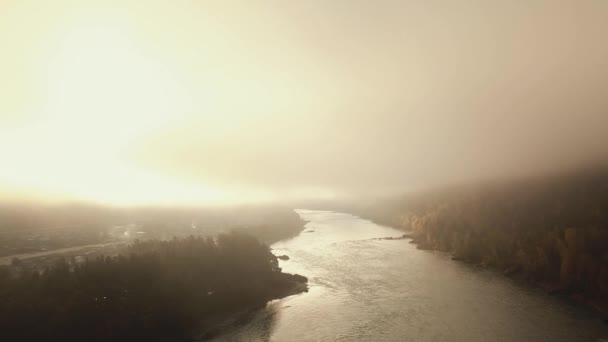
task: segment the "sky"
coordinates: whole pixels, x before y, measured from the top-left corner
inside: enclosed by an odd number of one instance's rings
[[[524,175],[607,161],[608,149],[608,2],[601,0],[502,1],[480,0],[444,1],[338,0],[278,1],[265,0],[227,1],[53,1],[1,0],[0,15],[0,199],[81,200],[122,205],[145,204],[220,204],[394,194],[454,183]]]

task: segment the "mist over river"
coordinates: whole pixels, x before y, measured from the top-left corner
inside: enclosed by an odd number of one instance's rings
[[[221,336],[215,337],[215,341],[478,341],[600,341],[608,336],[608,325],[591,312],[512,280],[497,272],[451,260],[450,255],[439,252],[418,250],[406,240],[385,240],[377,238],[401,236],[403,232],[346,214],[323,211],[297,210],[302,219],[310,222],[296,238],[275,243],[272,247],[275,255],[287,255],[291,258],[280,263],[285,272],[303,274],[309,278],[310,291],[270,303],[265,308],[255,312]]]

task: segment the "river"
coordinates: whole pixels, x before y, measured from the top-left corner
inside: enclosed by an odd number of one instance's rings
[[[419,250],[407,240],[382,240],[377,238],[401,236],[403,232],[346,214],[323,211],[297,210],[298,214],[308,222],[303,232],[293,239],[277,242],[271,246],[276,255],[286,254],[291,258],[280,263],[285,272],[303,274],[309,278],[310,292],[274,301],[215,339],[215,341],[465,341],[469,342],[506,341],[601,341],[608,336],[608,325],[589,311],[507,278],[498,272],[454,261],[445,253]]]

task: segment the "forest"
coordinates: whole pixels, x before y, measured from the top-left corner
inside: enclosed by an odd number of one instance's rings
[[[214,236],[218,234],[236,230],[252,235],[268,244],[295,236],[303,229],[304,223],[292,208],[278,205],[246,205],[216,208],[204,207],[161,207],[155,206],[127,208],[97,205],[89,203],[66,203],[62,204],[20,203],[0,202],[0,258],[23,253],[32,253],[92,244],[119,242],[130,242],[136,239],[153,239],[166,240],[174,237],[203,236]]]
[[[608,170],[595,168],[541,177],[456,187],[408,195],[401,198],[378,202],[359,210],[362,215],[379,222],[411,231],[411,236],[419,248],[439,250],[452,253],[455,259],[496,268],[511,276],[516,276],[540,285],[552,293],[560,293],[584,302],[604,312],[608,312]]]
[[[262,306],[268,301],[307,290],[307,280],[304,276],[282,273],[277,260],[268,246],[251,236],[236,231],[212,237],[190,237],[165,241],[159,240],[136,241],[128,246],[124,254],[113,256],[104,256],[78,263],[63,259],[44,271],[12,277],[0,268],[0,331],[2,337],[17,341],[36,340],[55,341],[162,341],[188,341],[194,336],[210,328],[206,322],[241,310]]]

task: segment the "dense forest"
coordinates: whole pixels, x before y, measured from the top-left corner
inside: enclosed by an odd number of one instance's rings
[[[263,305],[269,300],[279,298],[306,290],[306,277],[282,273],[277,259],[266,245],[255,238],[241,233],[228,233],[212,237],[190,237],[185,239],[136,241],[128,247],[124,255],[100,257],[79,263],[64,259],[45,271],[13,277],[0,269],[0,336],[7,340],[22,341],[30,340],[87,341],[186,341],[209,328],[210,319],[245,309]]]
[[[393,225],[412,232],[413,241],[419,248],[440,250],[453,253],[453,258],[498,268],[510,275],[516,275],[536,283],[555,293],[567,294],[586,302],[603,311],[608,308],[608,174],[605,169],[596,169],[515,181],[460,187],[406,196],[402,198],[378,202],[359,211],[362,215],[385,224]]]

